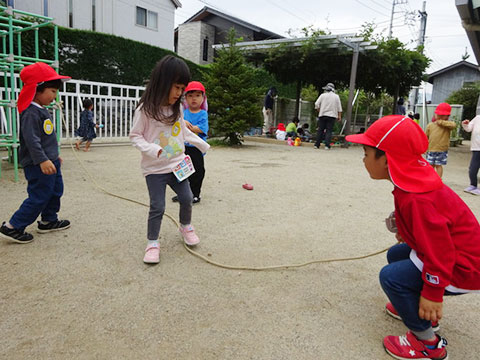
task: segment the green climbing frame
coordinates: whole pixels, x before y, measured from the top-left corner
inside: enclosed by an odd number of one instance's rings
[[[16,183],[18,180],[18,150],[19,144],[18,113],[16,107],[16,100],[22,85],[18,75],[24,66],[32,64],[40,61],[49,64],[58,71],[59,64],[58,59],[58,30],[57,26],[53,24],[53,18],[51,18],[17,10],[10,7],[6,7],[0,6],[0,36],[2,44],[0,54],[0,74],[3,74],[4,89],[0,101],[0,121],[3,123],[0,129],[0,148],[7,148],[8,154],[8,161],[14,164],[14,178]],[[52,26],[54,30],[54,54],[52,54],[53,59],[44,59],[40,58],[39,40],[39,29],[46,26]],[[26,56],[22,55],[22,34],[28,31],[34,31],[34,46],[35,52],[33,57]],[[61,129],[60,122],[59,110],[56,108],[56,129]],[[60,131],[57,130],[57,140],[60,140]],[[0,161],[0,178],[1,176],[1,160]]]

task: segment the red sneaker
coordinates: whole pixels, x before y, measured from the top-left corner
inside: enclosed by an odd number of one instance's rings
[[[387,314],[396,319],[401,320],[402,320],[398,313],[394,307],[391,302],[388,302],[385,307],[385,310]],[[436,332],[440,330],[439,322],[437,321],[431,323],[433,331]]]
[[[406,335],[398,336],[388,336],[384,338],[383,342],[386,352],[394,358],[404,360],[412,359],[435,360],[444,360],[448,359],[446,348],[447,340],[437,335],[438,343],[434,349],[427,348],[423,342],[416,338],[416,337],[412,332],[408,331]]]

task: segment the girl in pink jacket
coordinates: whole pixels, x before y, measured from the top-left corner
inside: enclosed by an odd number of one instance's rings
[[[184,90],[190,79],[190,71],[184,61],[174,56],[168,55],[161,59],[154,68],[145,91],[141,98],[134,115],[134,123],[130,133],[130,139],[135,147],[142,152],[141,167],[145,177],[150,198],[150,207],[148,221],[147,238],[148,242],[145,252],[144,263],[159,263],[159,235],[162,219],[165,209],[165,199],[166,185],[170,186],[177,194],[180,206],[179,218],[181,226],[179,230],[186,244],[192,246],[200,242],[191,223],[193,195],[187,179],[194,171],[192,163],[189,157],[185,155],[185,142],[192,144],[204,154],[210,146],[186,127],[181,106],[181,98]]]

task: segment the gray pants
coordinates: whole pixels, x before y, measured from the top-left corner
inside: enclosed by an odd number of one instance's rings
[[[177,194],[180,206],[179,215],[180,223],[183,225],[187,225],[191,223],[192,207],[193,196],[187,179],[181,182],[180,183],[172,172],[167,174],[152,174],[146,176],[146,181],[149,193],[150,201],[150,208],[149,212],[147,236],[148,240],[158,240],[162,220],[165,209],[165,201],[166,185],[168,184],[175,192]]]

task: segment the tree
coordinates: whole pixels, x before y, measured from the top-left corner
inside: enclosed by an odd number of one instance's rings
[[[254,86],[253,80],[254,74],[254,69],[246,64],[243,56],[241,52],[235,45],[237,42],[235,30],[232,28],[228,34],[229,42],[229,47],[225,47],[218,51],[218,55],[211,67],[209,73],[204,74],[207,92],[208,92],[210,125],[213,131],[216,136],[223,136],[228,145],[240,145],[243,141],[243,133],[250,128],[261,124],[261,115],[259,103],[260,89]]]
[[[398,97],[407,95],[411,87],[420,84],[424,72],[431,61],[420,52],[406,49],[404,44],[397,39],[390,39],[392,40],[382,41],[377,44],[377,49],[369,51],[362,55],[359,60],[359,71],[357,77],[357,82],[360,87],[367,91],[378,94],[381,90],[394,97],[393,107],[395,106]]]
[[[480,94],[480,83],[477,83],[473,85],[466,86],[458,90],[453,92],[445,101],[451,104],[461,104],[464,106],[463,111],[463,119],[472,119],[476,114],[477,101],[478,101]]]
[[[319,91],[326,82],[334,82],[337,88],[348,86],[352,60],[352,51],[346,47],[331,48],[328,43],[321,42],[319,37],[326,34],[321,31],[306,31],[306,35],[311,37],[300,46],[293,46],[286,44],[271,49],[265,57],[264,65],[267,70],[275,75],[277,79],[285,83],[300,83],[304,86],[312,83]],[[406,49],[404,44],[397,39],[385,40],[380,36],[374,37],[374,24],[367,23],[358,35],[378,46],[376,50],[366,50],[360,54],[356,82],[356,87],[376,95],[385,92],[396,98],[407,94],[412,86],[419,85],[430,60],[421,53],[420,49],[416,51]]]

